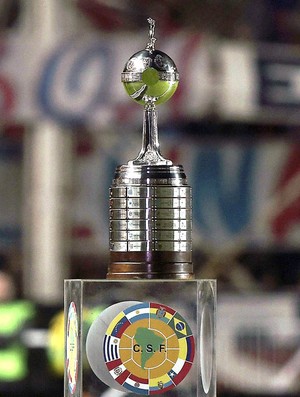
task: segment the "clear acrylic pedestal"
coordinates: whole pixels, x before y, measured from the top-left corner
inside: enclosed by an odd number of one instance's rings
[[[65,280],[65,368],[64,397],[136,396],[158,394],[165,396],[188,397],[216,396],[216,362],[215,349],[216,307],[216,280],[125,280]]]

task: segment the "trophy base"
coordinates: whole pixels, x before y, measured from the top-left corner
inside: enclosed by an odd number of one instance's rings
[[[98,396],[134,396],[158,394],[180,397],[200,397],[205,396],[212,397],[216,395],[216,367],[215,346],[216,306],[216,280],[65,280],[65,366],[64,397]]]

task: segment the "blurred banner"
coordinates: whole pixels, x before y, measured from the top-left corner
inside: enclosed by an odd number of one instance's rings
[[[300,47],[294,46],[267,44],[246,44],[242,42],[227,42],[219,45],[217,57],[219,61],[221,83],[219,89],[220,97],[218,101],[218,106],[221,116],[227,119],[244,121],[251,120],[258,122],[293,124],[299,125],[300,119],[299,113],[300,99]]]
[[[300,358],[299,331],[300,320],[299,313],[299,298],[296,294],[286,293],[280,294],[253,294],[245,295],[223,294],[219,297],[218,308],[218,321],[219,325],[217,343],[218,361],[218,380],[220,390],[228,390],[235,393],[242,392],[249,395],[268,396],[272,395],[276,396],[299,395]]]
[[[63,38],[38,58],[32,57],[34,42],[25,41],[16,32],[2,38],[0,49],[0,115],[3,121],[31,121],[43,115],[60,123],[84,123],[88,125],[100,126],[117,123],[135,124],[141,120],[137,116],[139,109],[134,103],[129,102],[120,82],[120,74],[129,55],[145,47],[145,35],[115,34],[116,35],[101,33],[92,35],[87,33]],[[160,39],[159,48],[172,55],[178,67],[182,80],[173,100],[161,108],[161,118],[187,118],[198,119],[211,114],[227,120],[293,124],[299,124],[300,118],[298,110],[300,103],[300,49],[294,46],[268,45],[256,45],[244,42],[220,41],[204,35],[181,32]]]

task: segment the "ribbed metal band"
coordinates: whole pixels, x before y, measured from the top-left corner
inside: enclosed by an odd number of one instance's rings
[[[122,166],[117,168],[114,181],[110,189],[110,241],[111,263],[108,274],[113,273],[113,278],[123,278],[122,273],[126,273],[126,278],[130,273],[137,277],[158,278],[191,278],[192,270],[192,196],[191,187],[187,185],[186,177],[181,166]]]
[[[110,188],[110,251],[192,251],[192,213],[191,188],[186,185],[186,179],[180,167],[169,166],[159,167],[139,167],[134,166],[126,169],[127,173],[121,168],[117,171],[114,185]],[[136,186],[130,183],[130,179],[135,181],[139,177],[140,182],[151,174],[154,178],[148,186],[140,184]],[[170,186],[154,184],[164,176],[164,182]],[[172,182],[176,182],[177,186],[172,186]]]
[[[126,72],[122,72],[121,75],[121,81],[124,83],[139,82],[143,83],[142,77],[143,73],[141,72],[132,72],[128,71]],[[159,80],[164,81],[179,81],[179,74],[178,72],[174,72],[158,71]]]

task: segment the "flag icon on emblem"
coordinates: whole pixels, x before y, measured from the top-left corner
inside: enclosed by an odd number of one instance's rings
[[[158,318],[163,318],[166,314],[166,310],[163,308],[161,308],[157,310],[156,313],[156,314]]]
[[[176,319],[174,321],[176,330],[179,332],[184,333],[182,334],[186,335],[186,327],[184,322]]]
[[[186,337],[187,336],[192,335],[191,329],[190,328],[183,318],[177,313],[176,314],[169,323],[169,324],[175,332],[178,338]]]

